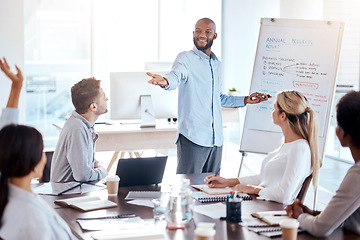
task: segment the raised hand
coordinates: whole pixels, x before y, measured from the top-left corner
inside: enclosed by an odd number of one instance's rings
[[[17,68],[17,72],[16,74],[11,71],[9,66],[5,58],[4,57],[2,61],[0,58],[0,67],[1,69],[5,74],[7,76],[10,78],[14,85],[21,87],[23,82],[23,76],[21,71],[15,64],[16,70]]]
[[[9,108],[17,108],[18,106],[19,99],[22,86],[23,82],[23,76],[21,70],[15,65],[17,72],[16,74],[11,71],[9,66],[5,58],[4,57],[2,61],[0,58],[0,69],[4,72],[7,77],[9,77],[12,82],[12,84],[10,94],[8,99],[7,106]]]

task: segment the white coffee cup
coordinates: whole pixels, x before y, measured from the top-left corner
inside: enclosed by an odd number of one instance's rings
[[[120,177],[116,175],[114,176],[109,176],[106,178],[107,184],[108,195],[113,196],[117,195],[118,193]]]
[[[211,228],[196,228],[195,231],[195,235],[197,240],[213,240],[216,232],[215,229]]]
[[[282,239],[285,240],[296,240],[298,231],[299,223],[296,219],[284,219],[279,222],[282,232]]]

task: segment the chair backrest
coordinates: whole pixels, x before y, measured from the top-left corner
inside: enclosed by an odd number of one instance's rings
[[[312,174],[310,174],[304,181],[299,193],[297,197],[298,200],[303,203],[304,200],[306,196],[307,191],[309,187],[310,183],[312,179]]]
[[[44,168],[43,172],[43,176],[39,180],[40,183],[49,182],[50,180],[50,175],[51,163],[53,155],[54,152],[52,151],[46,151],[45,153],[47,158],[47,162]]]

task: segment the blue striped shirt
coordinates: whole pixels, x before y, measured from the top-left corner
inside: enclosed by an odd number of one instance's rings
[[[179,87],[178,102],[178,116],[179,120],[178,135],[181,134],[194,143],[205,147],[222,146],[223,142],[223,131],[221,107],[234,108],[245,106],[244,101],[244,97],[234,96],[229,96],[221,93],[221,63],[212,51],[211,58],[195,47],[192,50],[180,53],[177,57],[170,72],[165,75],[170,85],[164,89],[168,90],[172,90]]]

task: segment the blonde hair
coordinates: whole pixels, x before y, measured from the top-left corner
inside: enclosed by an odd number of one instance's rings
[[[276,102],[280,112],[285,112],[286,115],[291,128],[295,133],[305,139],[308,143],[310,147],[311,155],[311,164],[313,173],[313,183],[314,187],[317,186],[318,180],[319,170],[321,166],[321,161],[318,150],[318,120],[317,115],[310,107],[310,105],[305,96],[300,93],[296,91],[284,91],[277,94]]]

